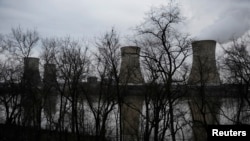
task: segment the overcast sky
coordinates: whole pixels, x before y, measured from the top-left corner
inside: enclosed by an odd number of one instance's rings
[[[156,6],[167,3],[167,0],[0,0],[0,33],[4,34],[9,33],[12,27],[16,27],[20,25],[22,28],[37,29],[42,36],[45,37],[64,36],[69,35],[75,38],[92,38],[108,30],[113,26],[117,29],[122,36],[124,36],[131,33],[131,29],[142,22],[146,12],[149,11],[151,6]],[[240,36],[250,29],[250,0],[178,0],[183,16],[187,18],[183,25],[182,29],[198,39],[212,39],[225,42],[233,36]]]

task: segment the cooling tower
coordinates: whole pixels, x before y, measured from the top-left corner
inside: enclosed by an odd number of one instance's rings
[[[216,65],[215,54],[216,45],[216,41],[212,40],[203,40],[199,41],[195,41],[192,43],[193,55],[193,60],[192,67],[188,82],[189,84],[196,85],[204,84],[211,85],[215,85],[219,84],[220,81],[219,76]]]
[[[44,67],[44,83],[47,84],[51,84],[49,85],[54,84],[55,84],[56,80],[56,65],[54,64],[45,64]]]
[[[140,68],[139,56],[140,52],[140,48],[135,46],[126,46],[121,48],[121,52],[122,60],[120,70],[120,83],[125,84],[131,83],[134,84],[139,84],[144,83],[144,78],[143,80],[142,74]]]
[[[39,89],[41,85],[41,79],[39,71],[39,59],[37,58],[29,57],[25,57],[24,60],[24,70],[22,82],[22,87],[23,91],[22,95],[21,104],[24,110],[22,121],[25,126],[31,126],[31,125],[39,127],[40,126],[41,112],[40,108],[41,106],[42,100]]]
[[[24,60],[24,68],[23,81],[24,79],[25,83],[29,83],[31,85],[36,86],[41,83],[41,79],[39,71],[39,58],[27,57],[25,57]]]
[[[43,89],[43,93],[44,107],[44,112],[47,116],[51,116],[56,113],[56,106],[58,90],[57,92],[56,87],[57,87],[56,80],[56,65],[54,64],[50,64],[46,63],[44,66],[44,70]]]

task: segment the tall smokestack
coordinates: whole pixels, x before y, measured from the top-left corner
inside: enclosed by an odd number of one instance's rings
[[[216,41],[212,40],[203,40],[199,41],[195,41],[192,43],[193,55],[193,60],[192,67],[188,82],[190,84],[198,84],[196,85],[202,84],[215,85],[219,84],[220,81],[219,76],[216,65],[215,54],[216,45]]]
[[[36,127],[39,127],[41,123],[40,124],[41,114],[40,106],[41,108],[42,99],[39,92],[39,86],[41,86],[41,79],[39,71],[39,59],[37,58],[29,57],[25,57],[24,60],[24,70],[22,82],[22,89],[25,91],[23,92],[21,102],[23,109],[24,107],[23,122],[25,126],[30,126],[32,125]]]
[[[34,86],[36,86],[41,83],[41,79],[39,71],[39,58],[27,57],[25,57],[24,60],[24,69],[23,80],[27,83],[29,83],[33,85]]]
[[[44,67],[44,83],[47,84],[51,85],[55,84],[56,80],[56,65],[54,64],[45,64]]]
[[[122,47],[121,50],[122,60],[120,70],[120,83],[128,83],[139,84],[144,83],[144,80],[141,72],[139,60],[140,48],[135,46],[125,46],[127,47]]]
[[[57,99],[56,82],[56,66],[57,65],[53,64],[46,63],[44,66],[44,73],[43,86],[44,93],[43,91],[44,106],[44,110],[45,114],[50,116],[56,113],[56,103]]]

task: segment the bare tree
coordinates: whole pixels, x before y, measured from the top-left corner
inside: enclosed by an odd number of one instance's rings
[[[6,39],[5,38],[7,37],[1,34],[0,35],[0,53],[2,53],[7,50]]]
[[[190,45],[191,41],[188,35],[180,33],[176,28],[176,27],[182,20],[178,6],[172,1],[166,6],[162,6],[158,8],[154,8],[148,13],[144,23],[137,27],[137,29],[139,36],[139,40],[137,41],[143,48],[143,55],[142,55],[144,63],[150,75],[149,75],[148,79],[152,92],[146,100],[150,100],[152,104],[146,103],[146,110],[152,111],[153,116],[149,117],[146,117],[147,121],[153,126],[152,129],[146,126],[147,129],[145,138],[149,138],[150,133],[153,129],[154,140],[156,141],[165,139],[168,128],[169,129],[172,141],[176,141],[176,132],[180,129],[177,125],[178,120],[175,116],[174,106],[177,104],[178,98],[176,88],[172,85],[178,85],[186,81],[183,78],[178,76],[182,75],[181,69],[184,65],[186,59],[190,54]],[[146,116],[150,116],[149,112]]]
[[[98,92],[95,92],[96,94],[95,100],[93,101],[90,96],[86,95],[89,105],[89,106],[94,116],[95,120],[95,134],[97,137],[100,136],[100,140],[105,140],[107,130],[107,122],[109,117],[111,113],[115,108],[115,106],[117,103],[117,96],[119,99],[119,86],[118,67],[120,62],[119,58],[120,56],[119,52],[120,46],[119,41],[119,37],[116,32],[114,28],[112,28],[111,31],[107,32],[101,37],[96,40],[95,44],[99,51],[96,55],[95,53],[96,66],[97,74],[100,79],[100,82],[98,86]],[[96,104],[92,103],[94,102],[98,104]]]
[[[22,72],[18,70],[20,70],[19,66],[12,62],[4,62],[6,63],[1,63],[0,82],[2,90],[0,97],[0,103],[3,104],[3,105],[5,109],[5,123],[8,125],[12,124],[16,124],[20,123],[20,119],[19,118],[21,114],[20,88],[20,84],[22,76]]]
[[[57,73],[55,61],[56,59],[56,55],[58,52],[59,46],[59,42],[57,39],[53,38],[45,38],[47,39],[42,39],[42,46],[41,59],[43,60],[44,66],[43,86],[42,90],[43,100],[43,104],[45,116],[47,120],[47,125],[48,129],[53,130],[55,127],[55,117],[58,92],[57,89],[57,77],[56,73]]]
[[[67,100],[68,101],[70,105],[70,114],[71,130],[72,132],[77,134],[79,139],[78,115],[78,108],[79,96],[83,94],[80,87],[84,77],[85,77],[88,72],[89,68],[89,63],[90,65],[89,58],[87,52],[87,48],[83,49],[80,43],[80,42],[72,40],[68,37],[60,41],[60,47],[58,55],[56,58],[56,64],[58,68],[58,78],[59,76],[58,85],[58,89],[61,94],[61,100],[60,115],[59,120],[63,120],[62,119],[64,115],[63,112],[65,112],[65,108],[67,108]],[[59,121],[60,124],[63,121]],[[66,103],[63,104],[63,102],[66,102]]]
[[[30,57],[32,50],[37,44],[39,40],[39,36],[37,31],[35,30],[28,30],[25,32],[20,26],[16,28],[12,28],[12,32],[10,34],[6,35],[1,35],[1,42],[0,44],[2,49],[6,50],[5,51],[3,59],[9,60],[8,61],[8,63],[5,63],[6,68],[5,73],[7,79],[14,79],[13,75],[19,74],[22,79],[22,81],[18,83],[18,79],[14,80],[8,80],[16,86],[20,86],[21,89],[19,90],[18,101],[21,102],[22,108],[20,108],[20,110],[24,108],[25,109],[24,105],[28,103],[28,102],[23,99],[28,99],[31,101],[32,98],[37,99],[38,95],[39,95],[38,90],[39,92],[37,82],[35,85],[32,81],[28,82],[31,78],[33,74],[29,74],[29,78],[27,77],[27,73],[24,73],[23,64],[24,60]],[[33,115],[32,119],[25,119],[27,118],[23,112],[23,116],[18,116],[23,118],[23,123],[26,121],[36,121],[38,122],[34,123],[36,126],[40,127],[41,120],[40,114],[41,116],[41,108],[38,103],[40,102],[30,102],[35,105],[26,106],[26,113],[29,108],[32,112],[33,113],[26,114],[28,118],[28,116],[31,118],[31,115]],[[28,96],[27,92],[28,93],[33,93]],[[25,112],[25,110],[22,111]],[[34,115],[37,114],[36,116]]]
[[[35,48],[39,40],[39,35],[37,31],[35,30],[29,30],[23,31],[23,30],[20,26],[16,28],[12,28],[12,31],[10,35],[9,34],[8,42],[7,42],[9,46],[8,48],[10,52],[14,55],[19,58],[28,57],[31,55],[33,47],[34,48]]]
[[[59,47],[59,41],[57,39],[53,38],[44,38],[46,39],[42,39],[42,50],[41,57],[44,61],[44,64],[53,64],[55,63],[56,55],[58,53]]]
[[[249,114],[248,113],[249,109],[250,103],[249,97],[250,71],[249,72],[250,64],[249,66],[250,60],[249,48],[250,42],[249,43],[250,36],[249,34],[244,37],[237,39],[233,39],[229,48],[224,48],[224,59],[222,63],[223,63],[223,69],[227,77],[226,76],[226,81],[227,83],[235,85],[238,91],[238,95],[235,97],[233,102],[232,105],[236,106],[237,110],[234,117],[231,119],[234,123],[239,124],[245,123],[245,120],[249,118]],[[236,101],[236,105],[234,103],[235,103]]]

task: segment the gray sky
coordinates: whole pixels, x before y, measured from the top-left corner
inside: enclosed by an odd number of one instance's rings
[[[10,32],[11,27],[15,27],[19,25],[25,28],[36,28],[42,35],[51,36],[63,36],[70,35],[76,37],[90,37],[95,36],[106,31],[110,29],[114,26],[117,30],[123,34],[129,32],[130,28],[134,26],[139,23],[143,19],[144,13],[150,9],[151,5],[158,5],[164,2],[164,0],[0,0],[0,31],[6,33]]]
[[[90,39],[108,30],[113,26],[117,29],[122,36],[124,36],[131,33],[131,29],[142,22],[145,16],[145,12],[149,11],[151,6],[157,6],[161,4],[166,4],[168,0],[0,0],[0,33],[5,34],[10,32],[12,27],[16,27],[20,25],[22,28],[37,29],[40,34],[44,37],[64,36],[69,35],[75,38],[85,38]],[[183,16],[186,17],[186,21],[181,25],[182,30],[189,33],[198,39],[213,39],[221,42],[225,42],[233,36],[237,37],[241,36],[250,29],[250,0],[178,0]]]

